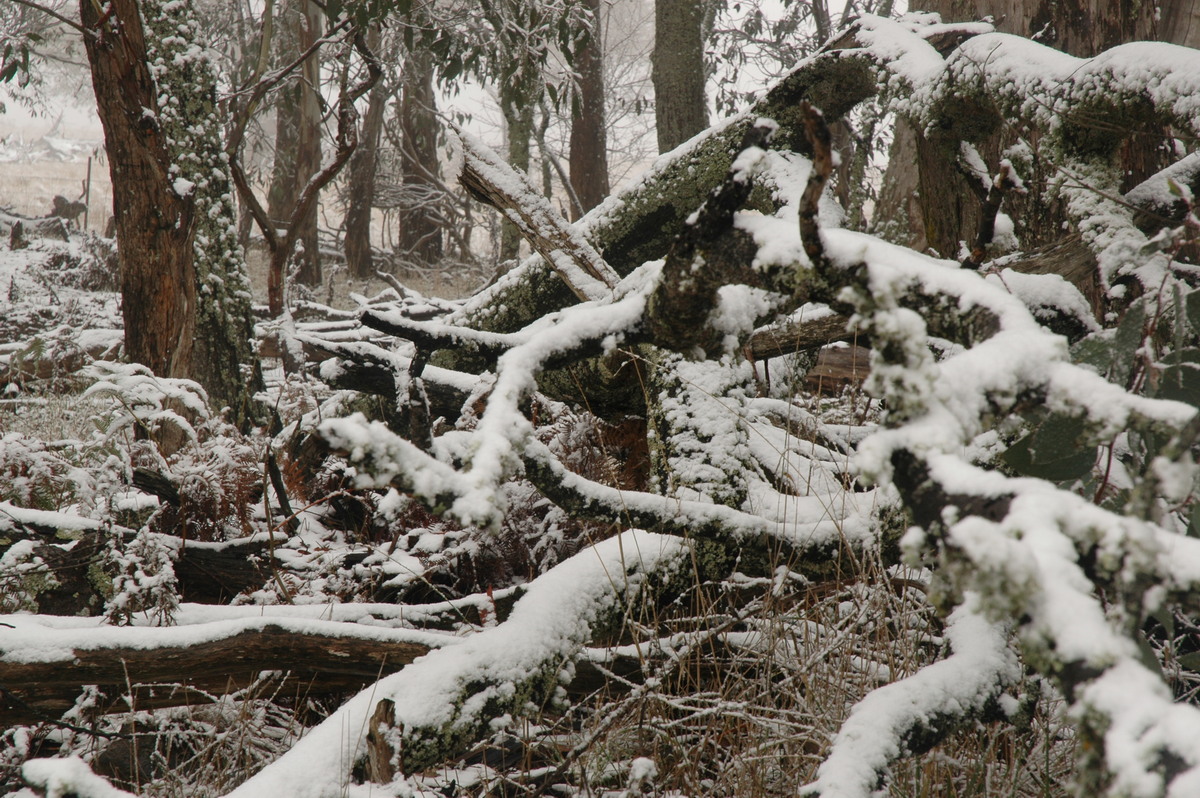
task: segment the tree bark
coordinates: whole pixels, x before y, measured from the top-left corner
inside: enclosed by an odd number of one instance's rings
[[[408,53],[401,90],[400,121],[402,143],[400,162],[403,201],[400,207],[400,221],[396,247],[405,257],[424,265],[433,265],[443,257],[442,221],[435,205],[440,192],[438,177],[438,155],[437,146],[439,130],[434,89],[432,54],[416,48]]]
[[[129,704],[119,699],[133,684],[138,709],[187,705],[210,700],[204,695],[220,695],[244,688],[259,678],[260,672],[280,670],[281,663],[289,668],[279,685],[285,693],[298,688],[311,697],[355,691],[377,679],[381,671],[396,670],[433,649],[418,639],[422,634],[364,628],[355,623],[314,632],[280,618],[277,622],[250,620],[240,629],[226,622],[211,631],[195,631],[210,639],[149,646],[140,644],[144,629],[128,628],[129,644],[120,646],[123,630],[107,628],[108,643],[65,649],[63,656],[35,661],[6,661],[0,651],[0,723],[14,725],[56,718],[72,706],[84,685],[96,685],[114,699],[113,712],[127,712]],[[163,685],[184,685],[180,690],[161,689]]]
[[[173,101],[160,111],[160,119],[177,177],[189,182],[195,206],[194,260],[197,295],[197,316],[191,376],[204,387],[214,408],[230,407],[232,422],[241,427],[254,420],[253,395],[262,385],[261,373],[252,343],[254,337],[250,283],[242,248],[238,240],[233,197],[235,190],[223,146],[223,132],[217,108],[215,72],[209,60],[192,50],[202,36],[193,3],[168,3],[161,0],[144,0],[142,6],[147,28],[150,62],[164,64],[156,79]]]
[[[703,18],[702,0],[655,0],[655,42],[652,57],[652,80],[654,88],[658,148],[660,153],[668,152],[708,127],[705,84]]]
[[[591,24],[576,56],[576,68],[579,74],[577,94],[572,106],[569,162],[570,184],[580,206],[572,205],[571,221],[575,220],[602,201],[609,191],[607,156],[607,140],[605,124],[603,43],[600,0],[585,0],[591,15]]]
[[[528,88],[515,81],[509,88],[501,87],[501,101],[508,137],[507,160],[514,170],[522,174],[528,174],[531,154],[531,142],[534,126],[534,111],[533,94]],[[502,263],[516,260],[519,256],[522,237],[517,227],[505,219],[502,225],[499,259]]]
[[[376,180],[378,149],[389,92],[387,86],[381,81],[370,90],[367,111],[362,123],[358,147],[351,159],[348,168],[348,197],[345,221],[344,251],[350,275],[358,279],[366,279],[374,274],[371,244],[371,218]],[[377,27],[368,34],[368,42],[372,50],[377,50],[380,37]]]
[[[276,107],[277,116],[275,158],[268,198],[268,215],[277,229],[300,224],[299,252],[285,254],[289,262],[297,264],[296,280],[304,284],[315,285],[321,282],[317,230],[317,209],[315,205],[300,219],[293,219],[298,199],[304,188],[321,169],[321,129],[320,62],[317,52],[303,62],[299,73],[279,96]],[[280,19],[281,60],[286,63],[304,53],[321,35],[321,12],[311,0],[290,0]],[[270,289],[274,288],[282,296],[284,275],[272,269]]]
[[[160,377],[190,377],[196,317],[196,281],[193,248],[193,199],[182,197],[174,190],[168,141],[159,122],[157,90],[147,62],[147,44],[138,5],[134,0],[113,0],[106,14],[91,0],[80,0],[80,22],[89,33],[83,37],[92,72],[93,87],[104,132],[113,188],[126,350],[130,360],[144,364]]]
[[[971,21],[993,15],[998,31],[1023,36],[1079,57],[1091,57],[1104,50],[1126,42],[1145,39],[1195,45],[1200,39],[1200,4],[1192,0],[1169,0],[1160,7],[1161,19],[1155,20],[1156,7],[1127,0],[1069,0],[1065,4],[1043,0],[1003,0],[999,5],[978,0],[935,0],[924,7],[941,15],[944,22]],[[919,250],[932,249],[947,258],[957,258],[960,242],[972,240],[979,218],[978,201],[963,172],[956,166],[958,139],[933,132],[927,136],[898,118],[878,216],[872,227],[893,239]],[[1056,204],[1048,204],[1039,190],[1007,201],[1005,211],[1016,221],[1016,231],[1024,248],[1048,246],[1060,235],[1064,210]],[[1160,143],[1167,140],[1166,131],[1149,126],[1125,142],[1119,156],[1125,180],[1120,189],[1127,191],[1167,165]],[[1013,135],[995,136],[977,147],[990,169],[995,169],[1004,149],[1013,141]],[[1053,177],[1053,166],[1035,157],[1035,173],[1021,176],[1035,186]],[[1036,133],[1030,142],[1037,147]]]

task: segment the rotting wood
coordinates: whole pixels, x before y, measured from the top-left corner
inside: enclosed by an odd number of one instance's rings
[[[367,779],[372,782],[382,784],[390,783],[396,775],[397,769],[395,765],[392,734],[394,726],[395,704],[392,700],[384,698],[377,703],[369,721],[366,736],[367,750],[366,773]]]
[[[298,692],[311,697],[350,692],[376,680],[380,673],[401,668],[434,647],[414,639],[389,639],[377,629],[349,624],[337,632],[311,632],[280,622],[237,631],[200,642],[186,640],[177,645],[141,646],[138,641],[144,637],[144,629],[128,628],[129,642],[126,646],[65,649],[53,658],[43,657],[36,661],[5,661],[9,651],[0,635],[0,724],[14,725],[56,718],[72,706],[84,685],[95,685],[114,699],[110,711],[125,712],[130,706],[119,698],[133,685],[138,708],[145,709],[202,703],[253,684],[263,671],[279,671],[282,663],[289,668],[278,680],[281,693]],[[20,660],[28,660],[23,648],[11,652]],[[109,629],[111,637],[118,640],[125,630]]]

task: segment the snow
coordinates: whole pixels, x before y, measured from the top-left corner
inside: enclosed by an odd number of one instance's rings
[[[56,759],[37,759],[26,762],[21,769],[22,777],[30,784],[42,790],[45,798],[134,798],[132,794],[113,787],[104,779],[94,774],[85,762],[77,756]]]
[[[575,351],[614,351],[639,328],[662,267],[654,261],[613,286],[590,276],[560,249],[549,258],[590,299],[511,334],[468,333],[453,324],[494,293],[419,327],[430,334],[504,351],[492,373],[475,378],[427,366],[422,379],[443,382],[487,403],[475,426],[442,435],[427,452],[360,415],[323,420],[317,428],[350,461],[358,488],[388,488],[379,512],[394,517],[404,510],[402,490],[468,524],[495,529],[505,514],[511,481],[537,465],[596,514],[649,519],[666,528],[741,541],[767,535],[799,551],[848,543],[860,548],[878,538],[877,509],[896,506],[894,488],[846,492],[847,476],[888,481],[897,449],[917,455],[938,487],[964,500],[929,529],[911,528],[900,543],[913,561],[940,560],[935,588],[960,599],[946,626],[950,656],[866,696],[843,726],[811,790],[826,796],[871,794],[911,731],[980,711],[992,699],[1011,709],[1017,700],[1003,692],[1023,678],[1015,644],[1029,663],[1061,680],[1075,678],[1074,720],[1104,733],[1104,756],[1123,795],[1161,795],[1164,751],[1190,769],[1170,786],[1176,796],[1200,790],[1200,712],[1173,702],[1159,677],[1144,667],[1119,604],[1102,605],[1096,584],[1140,594],[1151,607],[1200,591],[1200,542],[1130,514],[1118,515],[1045,481],[1013,478],[978,466],[1002,447],[1022,402],[1084,418],[1090,440],[1114,440],[1132,428],[1168,433],[1192,423],[1195,407],[1137,396],[1070,362],[1067,342],[1038,323],[1053,311],[1097,331],[1089,302],[1061,277],[1002,271],[982,275],[857,233],[836,229],[840,212],[827,197],[820,206],[825,246],[836,270],[862,267],[864,282],[839,297],[858,304],[854,324],[871,335],[877,347],[868,389],[885,401],[884,428],[836,429],[787,403],[753,396],[754,373],[736,354],[738,343],[772,312],[779,298],[745,286],[723,286],[710,323],[725,336],[725,358],[705,361],[664,358],[653,364],[676,381],[661,397],[662,420],[670,433],[669,480],[659,493],[617,490],[570,472],[538,438],[523,409],[543,369]],[[507,596],[505,591],[420,608],[366,604],[172,608],[171,628],[151,628],[152,618],[134,612],[125,628],[94,619],[15,614],[1,617],[0,660],[55,665],[86,651],[196,645],[265,629],[430,646],[432,653],[357,695],[287,754],[234,792],[242,796],[359,794],[343,782],[361,753],[366,722],[380,698],[395,700],[397,732],[411,743],[464,728],[503,729],[525,708],[503,704],[579,656],[592,624],[636,596],[648,573],[668,571],[687,558],[684,539],[631,530],[582,552],[528,584],[508,620],[465,638],[407,628],[438,613]],[[1023,39],[970,28],[977,35],[944,61],[928,37],[968,27],[942,26],[935,15],[909,15],[895,22],[867,16],[858,23],[858,42],[913,93],[904,108],[927,122],[953,90],[976,87],[1009,116],[1024,115],[1060,131],[1073,107],[1141,91],[1183,129],[1200,130],[1200,55],[1156,44],[1127,45],[1093,59],[1074,59]],[[1115,176],[1103,164],[1067,161],[1058,186],[1108,282],[1135,273],[1147,288],[1170,275],[1165,256],[1143,254],[1145,241],[1115,197]],[[754,239],[757,268],[811,269],[799,239],[796,207],[811,164],[796,154],[747,149],[734,160],[734,173],[763,181],[783,205],[775,215],[739,211],[734,224]],[[175,423],[194,433],[190,420],[169,408],[177,400],[198,416],[206,413],[198,385],[156,379],[136,367],[100,363],[88,396],[108,395],[119,407],[108,436],[137,424]],[[77,759],[27,763],[25,777],[54,791],[113,796]],[[362,331],[297,325],[289,343],[338,339],[348,352],[369,352],[407,374],[413,348],[388,349]],[[422,571],[422,557],[442,550],[445,536],[415,529],[409,552],[372,551],[390,585]],[[1149,465],[1160,499],[1185,504],[1196,483],[1193,463],[1158,458]],[[102,527],[74,513],[29,510],[0,501],[0,528],[25,523],[78,532]],[[121,599],[160,588],[169,580],[169,558],[148,572],[149,549],[125,564],[135,576]],[[585,239],[621,206],[617,196],[565,232],[576,250],[593,254]],[[1186,159],[1129,195],[1163,201],[1173,197],[1168,180],[1195,161]],[[544,212],[541,199],[512,174],[492,169],[488,177]],[[0,266],[16,290],[39,291],[12,254]],[[797,438],[774,424],[768,413],[802,423],[820,443]],[[630,786],[654,779],[655,763],[641,758],[630,764]],[[891,679],[888,667],[864,657],[852,664],[873,680]],[[754,631],[735,631],[725,641],[748,649],[768,644]],[[983,180],[988,170],[975,148],[965,144],[962,159]],[[673,167],[700,143],[699,137],[658,162],[657,170]],[[83,332],[78,341],[116,345],[114,334]],[[941,315],[973,319],[972,326],[946,330]],[[1118,477],[1131,487],[1143,477],[1119,464]],[[31,555],[30,541],[10,547],[5,558]],[[1001,214],[996,236],[1011,238],[1013,222]],[[182,197],[198,187],[181,176],[174,187]],[[330,360],[320,373],[331,380],[343,367]],[[278,555],[301,563],[293,540]],[[165,538],[141,534],[136,542],[161,547]]]
[[[1141,206],[1156,207],[1169,207],[1179,200],[1180,196],[1173,191],[1170,184],[1172,180],[1184,185],[1200,170],[1200,152],[1196,152],[1184,157],[1126,193],[1125,198],[1128,202]]]
[[[0,616],[0,621],[12,627],[4,629],[0,642],[0,661],[25,664],[44,663],[48,665],[68,663],[81,653],[121,649],[144,650],[197,646],[228,639],[239,635],[267,631],[391,643],[411,643],[432,647],[454,644],[458,640],[446,634],[324,619],[315,611],[312,617],[298,617],[299,613],[277,613],[254,608],[256,615],[228,618],[165,627],[145,626],[110,626],[101,618],[68,619],[51,616],[13,614]],[[330,614],[328,608],[320,607],[319,611]]]
[[[632,530],[583,551],[533,581],[506,621],[458,644],[432,653],[357,694],[280,758],[232,792],[228,798],[291,796],[295,798],[329,798],[343,794],[343,775],[350,764],[365,755],[363,745],[367,722],[378,701],[387,698],[396,704],[395,726],[409,733],[491,720],[482,714],[488,698],[510,695],[519,685],[550,663],[558,664],[579,654],[590,624],[621,601],[633,599],[646,574],[670,569],[684,557],[688,546],[682,539]],[[470,699],[462,701],[466,685],[477,685]]]
[[[968,595],[947,621],[946,636],[953,652],[949,657],[925,667],[913,675],[873,691],[853,708],[834,740],[832,748],[819,769],[817,780],[803,788],[802,794],[833,798],[859,798],[875,794],[876,786],[891,762],[906,753],[902,742],[912,729],[937,728],[941,719],[982,712],[985,704],[1022,678],[1022,668],[1014,651],[1009,647],[1007,629],[990,621],[980,612],[978,596]]]

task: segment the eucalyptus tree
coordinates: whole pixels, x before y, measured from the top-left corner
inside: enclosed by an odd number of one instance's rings
[[[162,376],[195,378],[217,402],[231,406],[238,421],[247,418],[256,369],[251,343],[250,293],[242,250],[237,241],[229,166],[223,148],[223,122],[217,106],[215,74],[191,2],[116,2],[104,14],[88,1],[80,3],[80,18],[112,175],[127,353]]]
[[[705,47],[707,38],[705,4],[702,0],[655,0],[655,44],[652,59],[652,75],[655,97],[655,112],[659,152],[667,152],[706,128],[709,124],[706,91]]]
[[[560,95],[559,78],[550,70],[560,58],[567,67],[572,64],[579,32],[589,24],[586,6],[579,0],[484,0],[478,3],[449,2],[430,9],[437,29],[431,43],[440,84],[450,85],[461,76],[472,77],[494,88],[505,125],[507,162],[520,173],[528,172],[531,164],[531,148],[536,114],[545,96],[557,101]],[[501,260],[516,258],[520,242],[519,232],[507,223],[502,234]]]

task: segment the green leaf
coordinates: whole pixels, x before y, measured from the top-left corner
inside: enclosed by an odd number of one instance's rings
[[[1196,290],[1188,293],[1184,298],[1185,315],[1189,324],[1193,331],[1200,332],[1200,290]]]
[[[1090,366],[1102,375],[1106,375],[1112,361],[1113,344],[1111,331],[1103,331],[1080,340],[1072,347],[1071,354],[1073,361],[1082,365]]]
[[[1200,407],[1200,349],[1188,348],[1170,354],[1165,361],[1168,365],[1159,376],[1156,398],[1176,400]]]
[[[1191,537],[1200,538],[1200,504],[1193,505],[1189,518],[1187,531],[1187,535]]]
[[[1031,433],[1013,444],[1001,457],[1019,474],[1058,482],[1072,481],[1089,474],[1095,462],[1095,449],[1084,442],[1085,425],[1082,418],[1060,414],[1051,414]]]
[[[1147,669],[1165,679],[1165,674],[1163,674],[1161,663],[1153,648],[1147,639],[1144,631],[1139,629],[1135,637],[1138,648],[1139,655],[1142,663]]]
[[[1135,362],[1137,353],[1142,344],[1145,332],[1146,309],[1144,304],[1139,303],[1129,309],[1118,325],[1113,339],[1112,362],[1109,379],[1122,387],[1127,384]]]

